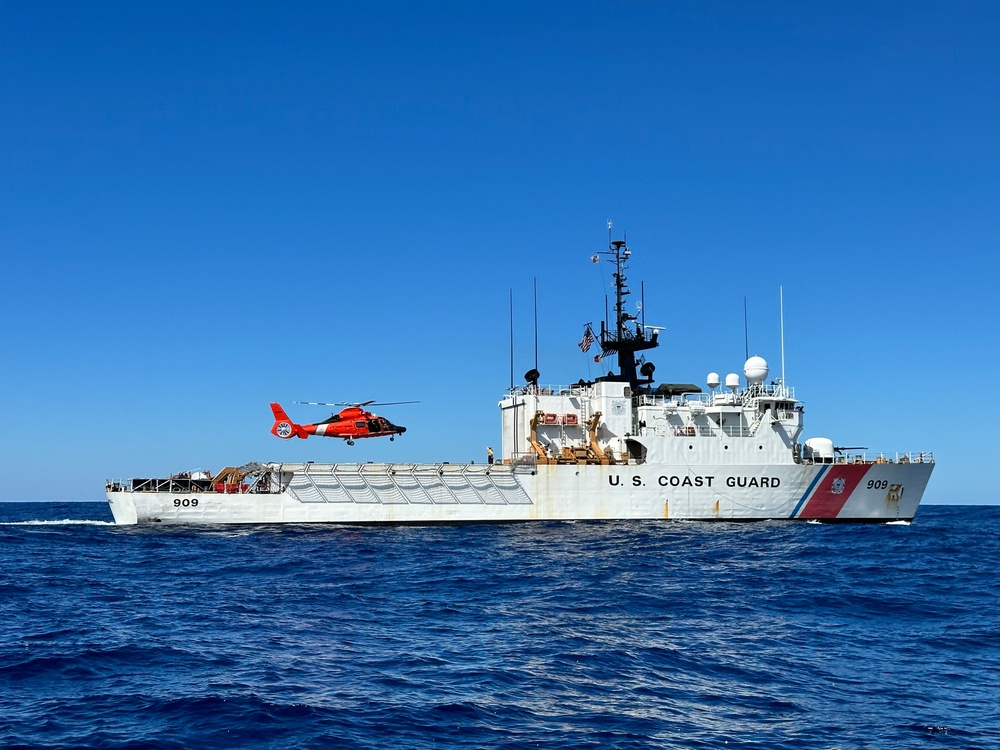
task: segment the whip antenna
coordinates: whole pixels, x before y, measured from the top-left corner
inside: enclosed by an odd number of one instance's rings
[[[534,313],[534,368],[537,372],[538,366],[538,329],[537,306],[537,278],[533,276]]]
[[[745,359],[749,359],[748,336],[747,306],[747,300],[744,296],[744,317],[745,339]]]
[[[514,384],[514,338],[513,315],[512,288],[509,291],[509,313],[510,335],[510,388],[513,392]]]
[[[779,307],[780,325],[781,347],[781,376],[782,388],[784,388],[786,383],[785,378],[785,358],[784,335],[783,302],[783,287],[779,285]]]

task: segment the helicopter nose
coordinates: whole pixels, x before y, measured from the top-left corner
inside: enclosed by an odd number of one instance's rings
[[[396,431],[397,429],[398,434],[402,434],[406,432],[406,428],[402,426],[396,426]]]

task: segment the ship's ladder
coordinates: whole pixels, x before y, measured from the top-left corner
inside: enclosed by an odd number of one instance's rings
[[[772,407],[765,406],[765,408],[761,409],[759,404],[755,400],[754,404],[757,409],[757,415],[748,428],[748,436],[751,437],[755,436],[763,422],[773,413],[774,413],[775,407],[771,406]]]

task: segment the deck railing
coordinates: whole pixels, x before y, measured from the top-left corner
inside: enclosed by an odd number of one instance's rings
[[[847,464],[896,464],[919,463],[935,463],[933,453],[929,451],[915,452],[869,452],[854,452],[838,454],[833,461],[825,461],[826,463]],[[813,461],[818,464],[824,461]]]

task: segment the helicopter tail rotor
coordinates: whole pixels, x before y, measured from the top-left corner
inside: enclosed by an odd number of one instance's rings
[[[275,420],[271,433],[282,439],[289,439],[294,436],[301,438],[306,438],[307,436],[304,429],[299,425],[291,421],[279,403],[271,403],[271,407]]]

